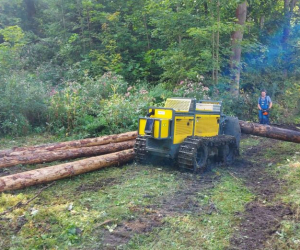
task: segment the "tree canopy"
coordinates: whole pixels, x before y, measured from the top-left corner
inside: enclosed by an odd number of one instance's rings
[[[46,86],[45,93],[64,88],[66,82],[74,81],[82,85],[87,77],[94,79],[102,77],[105,73],[112,73],[122,77],[130,85],[134,86],[142,82],[149,86],[156,86],[163,83],[165,88],[173,90],[182,82],[199,82],[209,89],[209,96],[219,98],[218,93],[228,93],[238,98],[247,106],[250,96],[262,88],[267,88],[270,95],[282,101],[281,111],[296,107],[299,76],[300,53],[298,41],[299,31],[299,2],[295,0],[257,0],[241,1],[231,0],[227,1],[213,0],[168,0],[163,1],[151,0],[116,0],[112,1],[84,0],[0,0],[0,66],[1,76],[0,83],[7,88],[13,77],[38,82]],[[291,103],[286,92],[293,94],[295,102]]]

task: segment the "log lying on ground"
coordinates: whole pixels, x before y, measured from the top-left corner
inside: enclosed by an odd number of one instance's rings
[[[298,143],[300,143],[300,132],[294,130],[284,129],[268,125],[264,125],[256,123],[253,123],[242,121],[240,119],[239,123],[241,128],[241,132],[247,134],[270,138],[280,140]]]
[[[85,159],[74,162],[57,165],[39,169],[24,172],[7,176],[1,177],[0,180],[0,192],[10,190],[14,190],[38,184],[40,184],[60,179],[80,174],[91,171],[110,166],[122,164],[128,162],[134,158],[134,149],[129,149],[123,151]]]
[[[0,150],[0,157],[9,156],[12,154],[16,154],[16,153],[17,152],[25,152],[22,154],[25,154],[29,152],[29,153],[33,153],[39,150],[47,151],[51,151],[62,150],[72,148],[78,148],[96,146],[105,145],[111,143],[121,142],[135,139],[137,137],[137,133],[136,131],[132,131],[130,132],[124,133],[106,136],[101,137],[84,139],[80,140],[71,141],[56,143],[41,145],[37,146],[23,147],[17,147],[10,149],[4,150]],[[17,153],[18,155],[23,153]]]
[[[10,154],[10,156],[5,156],[0,159],[0,168],[14,166],[20,164],[36,164],[40,163],[51,162],[59,160],[64,160],[100,155],[119,151],[127,149],[133,148],[134,144],[135,144],[135,140],[131,140],[129,141],[106,144],[106,145],[86,147],[80,148],[73,148],[61,150],[51,151],[35,151],[34,153],[20,154],[22,155],[14,154]]]

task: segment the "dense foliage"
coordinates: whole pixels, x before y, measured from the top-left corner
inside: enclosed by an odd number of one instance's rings
[[[112,133],[136,129],[137,117],[144,114],[148,105],[160,105],[166,97],[179,96],[220,99],[225,102],[225,113],[237,115],[241,119],[256,120],[257,113],[256,104],[260,89],[266,88],[274,102],[272,122],[300,122],[298,107],[300,88],[299,74],[300,56],[298,37],[300,31],[298,23],[300,19],[298,1],[290,0],[249,0],[247,4],[247,16],[245,25],[237,24],[236,8],[245,1],[193,0],[168,0],[164,1],[148,0],[144,1],[70,0],[57,1],[51,0],[0,0],[0,135],[18,135],[27,133],[48,131],[64,135],[75,132],[83,137],[99,134]],[[236,31],[243,31],[243,39],[239,41],[242,52],[240,67],[239,96],[233,96],[232,87],[233,62],[232,57],[233,50],[232,35]]]

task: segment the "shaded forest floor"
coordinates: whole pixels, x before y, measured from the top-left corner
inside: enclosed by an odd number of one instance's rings
[[[55,182],[52,186],[46,189],[35,199],[26,205],[0,216],[0,249],[213,249],[300,249],[300,144],[296,144],[251,136],[243,136],[241,143],[241,155],[233,165],[214,168],[213,171],[200,175],[183,172],[171,167],[147,165],[143,166],[131,163],[121,167],[114,167]],[[44,185],[0,194],[0,214],[20,202],[24,203],[36,195]],[[41,164],[37,166],[19,166],[0,170],[0,176],[44,166],[51,164]],[[19,146],[29,142],[19,139],[13,142],[2,140],[0,144],[4,147]],[[31,143],[42,142],[42,138],[34,138]]]

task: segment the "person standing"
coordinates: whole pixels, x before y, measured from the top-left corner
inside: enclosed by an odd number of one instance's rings
[[[269,112],[272,107],[272,102],[270,97],[265,94],[267,94],[266,90],[262,90],[261,92],[261,96],[258,99],[259,118],[259,123],[262,124],[269,124]]]

